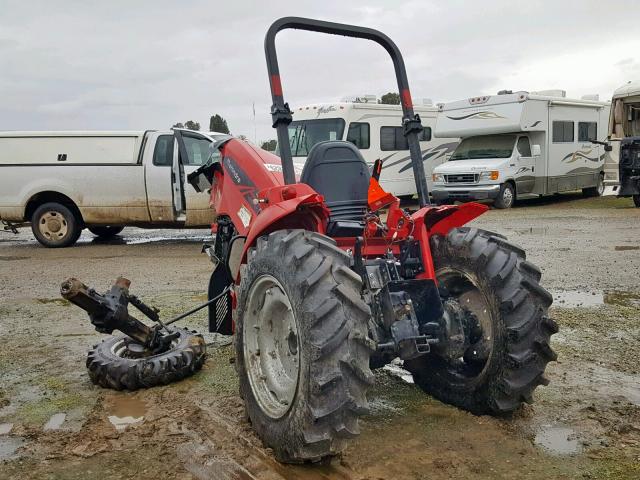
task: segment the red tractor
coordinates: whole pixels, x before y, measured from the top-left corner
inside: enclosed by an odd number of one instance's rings
[[[553,297],[539,285],[541,271],[525,259],[525,252],[498,234],[463,226],[488,209],[480,204],[431,207],[417,133],[422,130],[420,118],[414,111],[401,51],[387,36],[373,29],[288,16],[273,23],[265,38],[265,50],[273,103],[271,114],[278,135],[279,157],[231,137],[218,142],[218,159],[190,175],[189,182],[200,191],[211,187],[211,205],[217,213],[216,240],[209,253],[216,265],[209,286],[210,310],[210,330],[235,335],[236,362],[240,388],[251,423],[262,440],[282,462],[315,461],[340,452],[346,441],[358,435],[358,418],[367,412],[366,392],[375,380],[372,371],[400,357],[420,388],[443,401],[478,414],[499,414],[515,410],[523,402],[531,402],[534,388],[548,382],[543,375],[547,363],[557,358],[549,343],[558,326],[546,315]],[[420,207],[414,214],[401,209],[399,200],[379,187],[380,160],[371,169],[353,144],[343,141],[323,141],[312,147],[299,178],[293,167],[288,129],[293,114],[284,100],[275,47],[275,34],[286,28],[368,39],[380,44],[392,57],[403,110],[402,127],[409,147]]]
[[[278,136],[280,158],[233,137],[219,139],[209,162],[189,176],[189,182],[199,191],[211,190],[211,205],[217,213],[215,245],[207,250],[215,264],[209,287],[209,301],[168,321],[161,321],[158,311],[129,293],[129,281],[121,277],[103,296],[72,277],[61,285],[62,296],[87,311],[96,329],[102,333],[125,332],[125,336],[111,337],[89,350],[87,365],[92,382],[108,388],[132,390],[171,382],[187,376],[201,367],[206,354],[203,337],[171,324],[209,305],[209,330],[235,336],[236,364],[248,416],[261,439],[282,462],[316,461],[341,451],[346,441],[358,434],[358,418],[367,412],[366,392],[375,380],[372,371],[400,357],[420,388],[443,401],[478,414],[499,414],[516,410],[522,402],[531,402],[534,389],[547,381],[543,375],[547,363],[557,358],[549,343],[558,326],[546,315],[553,297],[539,285],[540,269],[525,260],[525,252],[498,234],[463,226],[486,211],[488,207],[475,203],[453,206],[431,207],[417,134],[422,130],[420,118],[414,113],[403,60],[397,46],[381,32],[366,28],[299,18],[281,18],[271,26],[264,41],[273,102],[272,117]],[[287,129],[293,115],[284,100],[275,49],[276,33],[288,28],[368,39],[382,45],[393,60],[403,111],[402,127],[409,147],[420,207],[413,214],[401,208],[399,200],[379,187],[380,160],[370,169],[352,143],[326,140],[313,146],[298,179],[294,170]],[[179,132],[173,171],[174,180],[185,176],[178,160],[187,154]],[[150,327],[128,314],[129,303],[158,325]],[[178,188],[175,199],[185,200]]]

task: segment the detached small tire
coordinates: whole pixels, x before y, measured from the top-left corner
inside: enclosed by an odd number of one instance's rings
[[[123,335],[110,337],[95,346],[89,351],[86,363],[91,381],[95,384],[105,388],[120,390],[134,390],[172,383],[187,377],[191,375],[202,367],[206,354],[206,346],[202,336],[185,329],[175,329],[180,334],[168,351],[150,356],[138,358],[128,358],[127,353],[127,346],[131,339]]]
[[[502,184],[498,195],[494,201],[494,207],[498,209],[506,209],[510,208],[514,205],[516,198],[516,193],[515,188],[512,183],[506,183]]]
[[[81,219],[68,207],[56,202],[48,202],[38,207],[34,212],[31,218],[31,225],[32,231],[36,239],[44,246],[50,248],[63,248],[73,245],[79,238],[82,230]]]
[[[100,238],[106,239],[114,237],[120,233],[124,230],[124,226],[93,226],[88,228],[88,230],[95,235]]]

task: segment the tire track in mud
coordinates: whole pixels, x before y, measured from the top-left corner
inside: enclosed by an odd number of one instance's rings
[[[184,433],[192,440],[178,446],[177,453],[185,468],[193,475],[202,480],[213,478],[224,480],[247,479],[274,480],[350,480],[356,478],[355,473],[338,464],[336,458],[331,464],[297,465],[285,465],[278,463],[267,450],[261,446],[258,439],[254,437],[249,425],[236,424],[227,420],[220,412],[229,408],[225,405],[207,404],[197,401],[198,415],[188,417],[189,430]]]

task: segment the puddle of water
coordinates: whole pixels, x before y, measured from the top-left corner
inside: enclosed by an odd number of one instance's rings
[[[554,301],[554,306],[559,307],[571,308],[574,307],[592,307],[599,306],[604,304],[604,295],[602,292],[576,291],[554,291],[552,293]]]
[[[625,251],[640,250],[640,246],[615,246],[614,249],[616,251]]]
[[[567,308],[582,307],[597,307],[605,304],[632,307],[640,307],[640,293],[632,292],[610,291],[583,291],[579,290],[559,291],[551,291],[554,299],[554,306]]]
[[[556,425],[543,425],[535,437],[534,444],[538,445],[553,454],[560,455],[569,455],[581,452],[581,446],[574,431],[570,428]]]
[[[19,437],[2,437],[0,440],[0,461],[9,460],[17,457],[16,452],[24,443],[23,439]]]
[[[0,424],[0,435],[4,435],[9,434],[13,427],[13,424],[11,423],[4,423]]]
[[[110,423],[118,430],[123,430],[130,425],[142,422],[147,410],[146,402],[138,398],[125,396],[111,397],[107,416]]]
[[[58,430],[66,419],[66,413],[58,413],[53,415],[45,425],[44,424],[43,430]]]

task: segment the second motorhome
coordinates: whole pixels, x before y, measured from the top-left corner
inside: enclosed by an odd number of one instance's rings
[[[399,197],[412,197],[416,192],[408,146],[401,127],[402,109],[400,105],[378,104],[375,96],[366,96],[349,101],[311,105],[294,109],[293,120],[289,126],[289,136],[294,165],[301,171],[310,150],[317,143],[329,140],[345,140],[354,143],[370,166],[379,158],[384,161],[380,184],[388,191]],[[428,186],[431,187],[431,173],[434,167],[445,161],[458,143],[458,138],[436,138],[433,134],[438,109],[427,102],[422,105],[414,104],[414,111],[420,115],[424,129],[420,135],[420,143]]]
[[[606,140],[610,105],[593,98],[567,99],[564,91],[548,91],[535,93],[503,91],[494,96],[481,96],[440,105],[435,132],[438,137],[461,137],[461,141],[447,163],[434,168],[432,194],[437,203],[486,199],[492,200],[497,208],[510,208],[517,198],[528,198],[582,189],[586,195],[602,195],[604,188],[604,164],[607,153],[604,146],[593,142]]]

